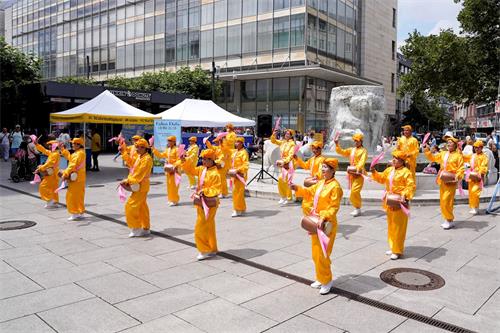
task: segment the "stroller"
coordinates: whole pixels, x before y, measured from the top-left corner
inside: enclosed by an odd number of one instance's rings
[[[31,181],[35,175],[33,173],[37,166],[36,159],[31,161],[28,157],[27,148],[27,144],[24,142],[22,142],[11,163],[11,170],[10,177],[13,182],[17,183],[22,180]]]

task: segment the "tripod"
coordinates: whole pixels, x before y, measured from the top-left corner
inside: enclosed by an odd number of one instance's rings
[[[277,181],[277,179],[264,169],[264,163],[263,159],[264,155],[264,148],[263,150],[264,142],[262,137],[259,144],[259,147],[261,151],[261,168],[257,174],[247,183],[247,185],[251,184],[256,178],[257,182],[264,179],[265,179],[265,174],[266,174],[272,179],[276,181]]]

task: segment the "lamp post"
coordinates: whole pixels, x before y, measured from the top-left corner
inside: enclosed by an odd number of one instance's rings
[[[211,83],[212,97],[212,101],[216,102],[216,93],[215,84],[217,78],[218,80],[218,76],[220,72],[220,66],[215,66],[215,62],[213,61],[212,60],[212,65],[210,70],[211,74]]]

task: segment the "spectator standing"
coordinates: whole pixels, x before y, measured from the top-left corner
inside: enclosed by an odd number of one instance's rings
[[[66,149],[68,149],[70,148],[70,144],[71,138],[68,132],[68,130],[69,129],[66,128],[62,129],[61,133],[58,137],[58,141],[62,143]]]
[[[10,142],[9,136],[8,129],[4,127],[2,130],[2,133],[0,133],[0,150],[1,156],[5,162],[7,162],[9,158],[9,154]]]
[[[101,150],[101,138],[99,134],[97,133],[95,129],[91,129],[92,138],[92,142],[91,149],[93,164],[91,171],[99,171],[98,160],[98,156]]]
[[[91,163],[92,157],[92,139],[91,130],[87,130],[87,133],[85,133],[85,144],[86,164],[86,170],[90,170],[92,162]]]
[[[10,135],[11,147],[10,152],[11,150],[11,155],[15,155],[15,154],[19,148],[23,140],[24,134],[21,130],[21,129],[20,125],[16,125],[15,128],[14,133],[13,131]]]

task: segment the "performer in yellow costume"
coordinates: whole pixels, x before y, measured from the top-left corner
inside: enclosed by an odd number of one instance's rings
[[[39,192],[42,200],[46,201],[45,208],[57,208],[59,201],[59,195],[54,191],[58,188],[59,178],[58,174],[59,170],[60,155],[58,149],[52,151],[52,145],[58,145],[58,141],[53,139],[46,142],[47,149],[40,144],[36,144],[37,150],[48,157],[44,164],[38,166],[35,172],[38,173],[45,173],[39,187]],[[52,174],[47,174],[48,171]]]
[[[295,155],[294,160],[298,166],[304,169],[309,171],[309,176],[319,180],[322,176],[322,172],[321,170],[323,162],[326,157],[322,156],[323,143],[319,141],[314,141],[316,142],[311,143],[311,147],[313,154],[311,158],[305,162],[300,158]],[[305,215],[307,210],[308,212],[312,206],[312,201],[305,198],[303,198],[302,203],[302,207]]]
[[[226,126],[227,135],[225,137],[225,143],[228,149],[231,150],[235,149],[235,144],[237,136],[234,130],[234,125],[230,123],[229,122]]]
[[[209,208],[208,215],[206,216],[203,208],[197,205],[195,206],[197,210],[197,217],[194,234],[196,246],[199,252],[196,260],[203,260],[216,255],[218,250],[216,236],[215,217],[217,209],[219,205],[218,196],[220,194],[221,182],[220,174],[215,164],[216,152],[212,149],[206,149],[201,152],[201,156],[203,165],[198,167],[193,167],[189,164],[183,162],[183,168],[187,169],[198,176],[198,185],[196,191],[198,195],[213,198],[217,201],[217,206]]]
[[[135,135],[131,137],[132,144],[128,146],[125,146],[126,151],[127,149],[128,156],[132,158],[133,159],[135,159],[136,155],[136,149],[135,144],[138,140],[142,139],[142,137],[138,135]],[[124,146],[119,147],[121,148],[122,157],[123,157],[124,151],[122,147]],[[122,144],[125,145],[125,143]]]
[[[424,152],[426,157],[429,161],[439,163],[440,165],[440,170],[438,174],[437,181],[440,187],[440,203],[441,213],[445,221],[440,225],[443,229],[447,230],[453,227],[454,213],[453,215],[454,200],[458,182],[460,182],[464,175],[464,167],[463,156],[457,149],[458,139],[451,136],[446,136],[442,138],[447,142],[447,147],[448,151],[442,151],[434,155],[430,152],[427,144],[426,143]],[[441,173],[444,171],[450,172],[455,174],[455,183],[446,183],[441,180]]]
[[[475,153],[471,155],[463,155],[464,162],[470,163],[470,172],[474,172],[479,174],[483,179],[486,174],[488,170],[488,157],[482,152],[484,144],[481,140],[477,140],[473,145]],[[470,178],[470,176],[465,178],[468,183],[469,201],[469,205],[471,209],[470,212],[473,216],[479,214],[479,209],[480,197],[483,185],[482,181],[475,180]]]
[[[249,159],[248,154],[244,146],[244,137],[237,137],[235,143],[236,150],[233,153],[229,169],[233,169],[237,171],[240,177],[242,177],[246,183],[249,166]],[[241,216],[246,212],[245,191],[245,184],[237,177],[232,177],[233,191],[232,189],[233,197],[233,210],[232,217]]]
[[[272,143],[279,146],[280,152],[280,160],[284,163],[280,170],[280,174],[278,180],[278,186],[279,194],[281,198],[279,202],[280,205],[285,205],[292,200],[292,192],[289,186],[287,179],[283,179],[284,175],[286,176],[293,158],[293,154],[295,146],[295,142],[293,138],[295,133],[292,129],[285,130],[284,139],[280,140],[276,139],[277,131],[274,131],[270,139]]]
[[[84,142],[82,138],[75,138],[71,141],[74,152],[72,154],[64,148],[61,148],[61,154],[70,162],[65,170],[60,170],[59,172],[62,179],[67,182],[68,186],[66,197],[67,210],[71,215],[68,219],[69,221],[82,219],[85,209],[84,203],[86,175]]]
[[[177,206],[179,201],[179,192],[178,194],[179,187],[175,183],[175,174],[179,172],[177,169],[180,166],[181,162],[178,156],[178,150],[176,144],[176,136],[169,136],[167,139],[167,145],[166,149],[163,153],[158,151],[156,148],[152,147],[153,154],[157,157],[165,159],[165,165],[171,165],[176,168],[176,171],[172,173],[165,171],[166,179],[166,183],[168,202],[168,206]]]
[[[413,198],[416,188],[413,178],[409,169],[405,167],[405,162],[408,158],[406,152],[395,150],[392,154],[393,156],[392,165],[379,174],[373,167],[370,171],[372,172],[372,178],[377,182],[385,185],[386,193],[383,200],[383,207],[387,214],[388,232],[388,242],[390,250],[385,253],[393,260],[398,259],[404,252],[404,245],[406,234],[408,220],[408,216],[401,207],[389,207],[386,202],[387,198],[387,194],[397,194],[401,196],[401,203],[407,206],[409,201]]]
[[[199,155],[199,148],[197,144],[197,137],[193,136],[189,138],[189,145],[188,149],[186,153],[186,160],[187,162],[192,164],[193,167],[196,167],[198,163]],[[188,178],[189,182],[189,186],[192,190],[196,188],[196,182],[195,175],[190,173],[189,174],[186,170],[186,174]]]
[[[412,125],[406,125],[402,127],[403,131],[403,136],[399,137],[397,141],[396,150],[399,150],[403,152],[408,156],[406,161],[408,168],[412,174],[414,182],[416,182],[416,164],[417,158],[419,154],[419,144],[416,138],[412,136]]]
[[[148,142],[144,139],[140,139],[135,142],[135,149],[136,157],[128,177],[121,182],[120,184],[132,186],[138,184],[139,188],[138,191],[132,193],[125,205],[125,212],[127,224],[131,231],[128,237],[137,237],[151,234],[150,233],[150,217],[149,208],[147,204],[147,197],[150,187],[150,176],[153,163],[152,157],[148,154],[147,150],[149,146]],[[126,151],[124,155],[129,155]]]
[[[361,174],[365,172],[365,165],[367,158],[367,150],[363,146],[363,134],[357,133],[352,136],[355,146],[352,148],[342,149],[339,144],[339,139],[335,140],[336,147],[336,151],[340,156],[349,157],[350,166],[354,166],[359,174],[359,175],[348,174],[350,186],[350,201],[355,210],[350,214],[356,217],[361,215],[362,200],[361,196],[361,192],[364,183],[364,179]]]
[[[311,235],[312,247],[312,258],[315,265],[316,277],[316,281],[310,285],[311,287],[320,289],[320,294],[328,294],[333,286],[333,278],[331,270],[331,262],[330,257],[334,244],[337,228],[337,214],[343,194],[342,188],[335,178],[335,172],[338,166],[338,161],[334,158],[325,158],[321,167],[322,175],[322,179],[316,184],[308,188],[306,188],[293,184],[292,188],[296,193],[297,197],[304,197],[317,202],[316,207],[312,206],[310,211],[306,215],[314,214],[319,216],[318,224],[322,224],[329,221],[332,225],[331,233],[328,235],[329,241],[326,251],[327,257],[324,256],[317,234]],[[317,196],[317,200],[313,199]]]
[[[226,198],[229,194],[227,183],[227,173],[231,160],[231,155],[230,151],[225,144],[225,140],[222,138],[216,138],[213,144],[211,144],[210,141],[205,142],[208,149],[212,149],[215,153],[216,157],[215,162],[217,169],[220,175],[221,181],[220,185],[221,187],[220,191],[219,198]]]

